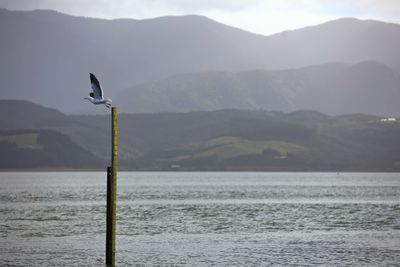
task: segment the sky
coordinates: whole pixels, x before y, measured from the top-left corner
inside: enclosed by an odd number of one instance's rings
[[[361,19],[372,19],[389,22],[400,23],[400,0],[0,0],[0,7],[15,10],[50,9],[73,15],[111,19],[118,18],[128,18],[141,19],[172,15],[183,15],[192,14],[203,15],[222,23],[246,30],[255,33],[267,35],[288,30],[296,29],[311,25],[314,25],[342,17],[355,17]]]

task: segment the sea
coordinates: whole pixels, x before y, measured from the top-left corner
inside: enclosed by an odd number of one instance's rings
[[[375,173],[235,172],[118,172],[116,266],[400,266],[400,173]],[[1,172],[0,177],[0,266],[105,266],[106,201],[106,172]]]

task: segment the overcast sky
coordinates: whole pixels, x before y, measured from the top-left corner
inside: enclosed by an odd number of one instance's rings
[[[354,17],[362,19],[372,19],[390,22],[400,23],[400,0],[0,0],[0,7],[15,10],[50,9],[57,10],[61,12],[74,15],[112,19],[113,18],[131,18],[140,19],[171,15],[197,14],[206,16],[223,23],[249,31],[266,35],[291,29],[295,29],[324,22],[341,17]]]

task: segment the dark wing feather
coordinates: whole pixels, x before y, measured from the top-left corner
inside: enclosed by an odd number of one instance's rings
[[[96,99],[102,99],[103,97],[103,93],[98,80],[94,74],[90,73],[90,77],[91,85],[93,91],[93,95],[94,96],[90,95]]]

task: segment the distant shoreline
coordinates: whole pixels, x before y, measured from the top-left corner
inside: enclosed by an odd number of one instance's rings
[[[264,170],[244,170],[240,171],[218,170],[136,170],[122,169],[117,172],[141,172],[145,173],[160,172],[183,173],[338,173],[336,174],[345,173],[400,173],[400,171],[385,171],[377,170],[373,171],[353,170],[340,171],[320,170],[311,170],[307,171],[301,170],[298,171],[294,170],[272,170],[268,171]],[[85,172],[106,172],[106,169],[102,170],[96,169],[5,169],[0,171],[0,173],[4,173],[31,172],[50,172]]]

